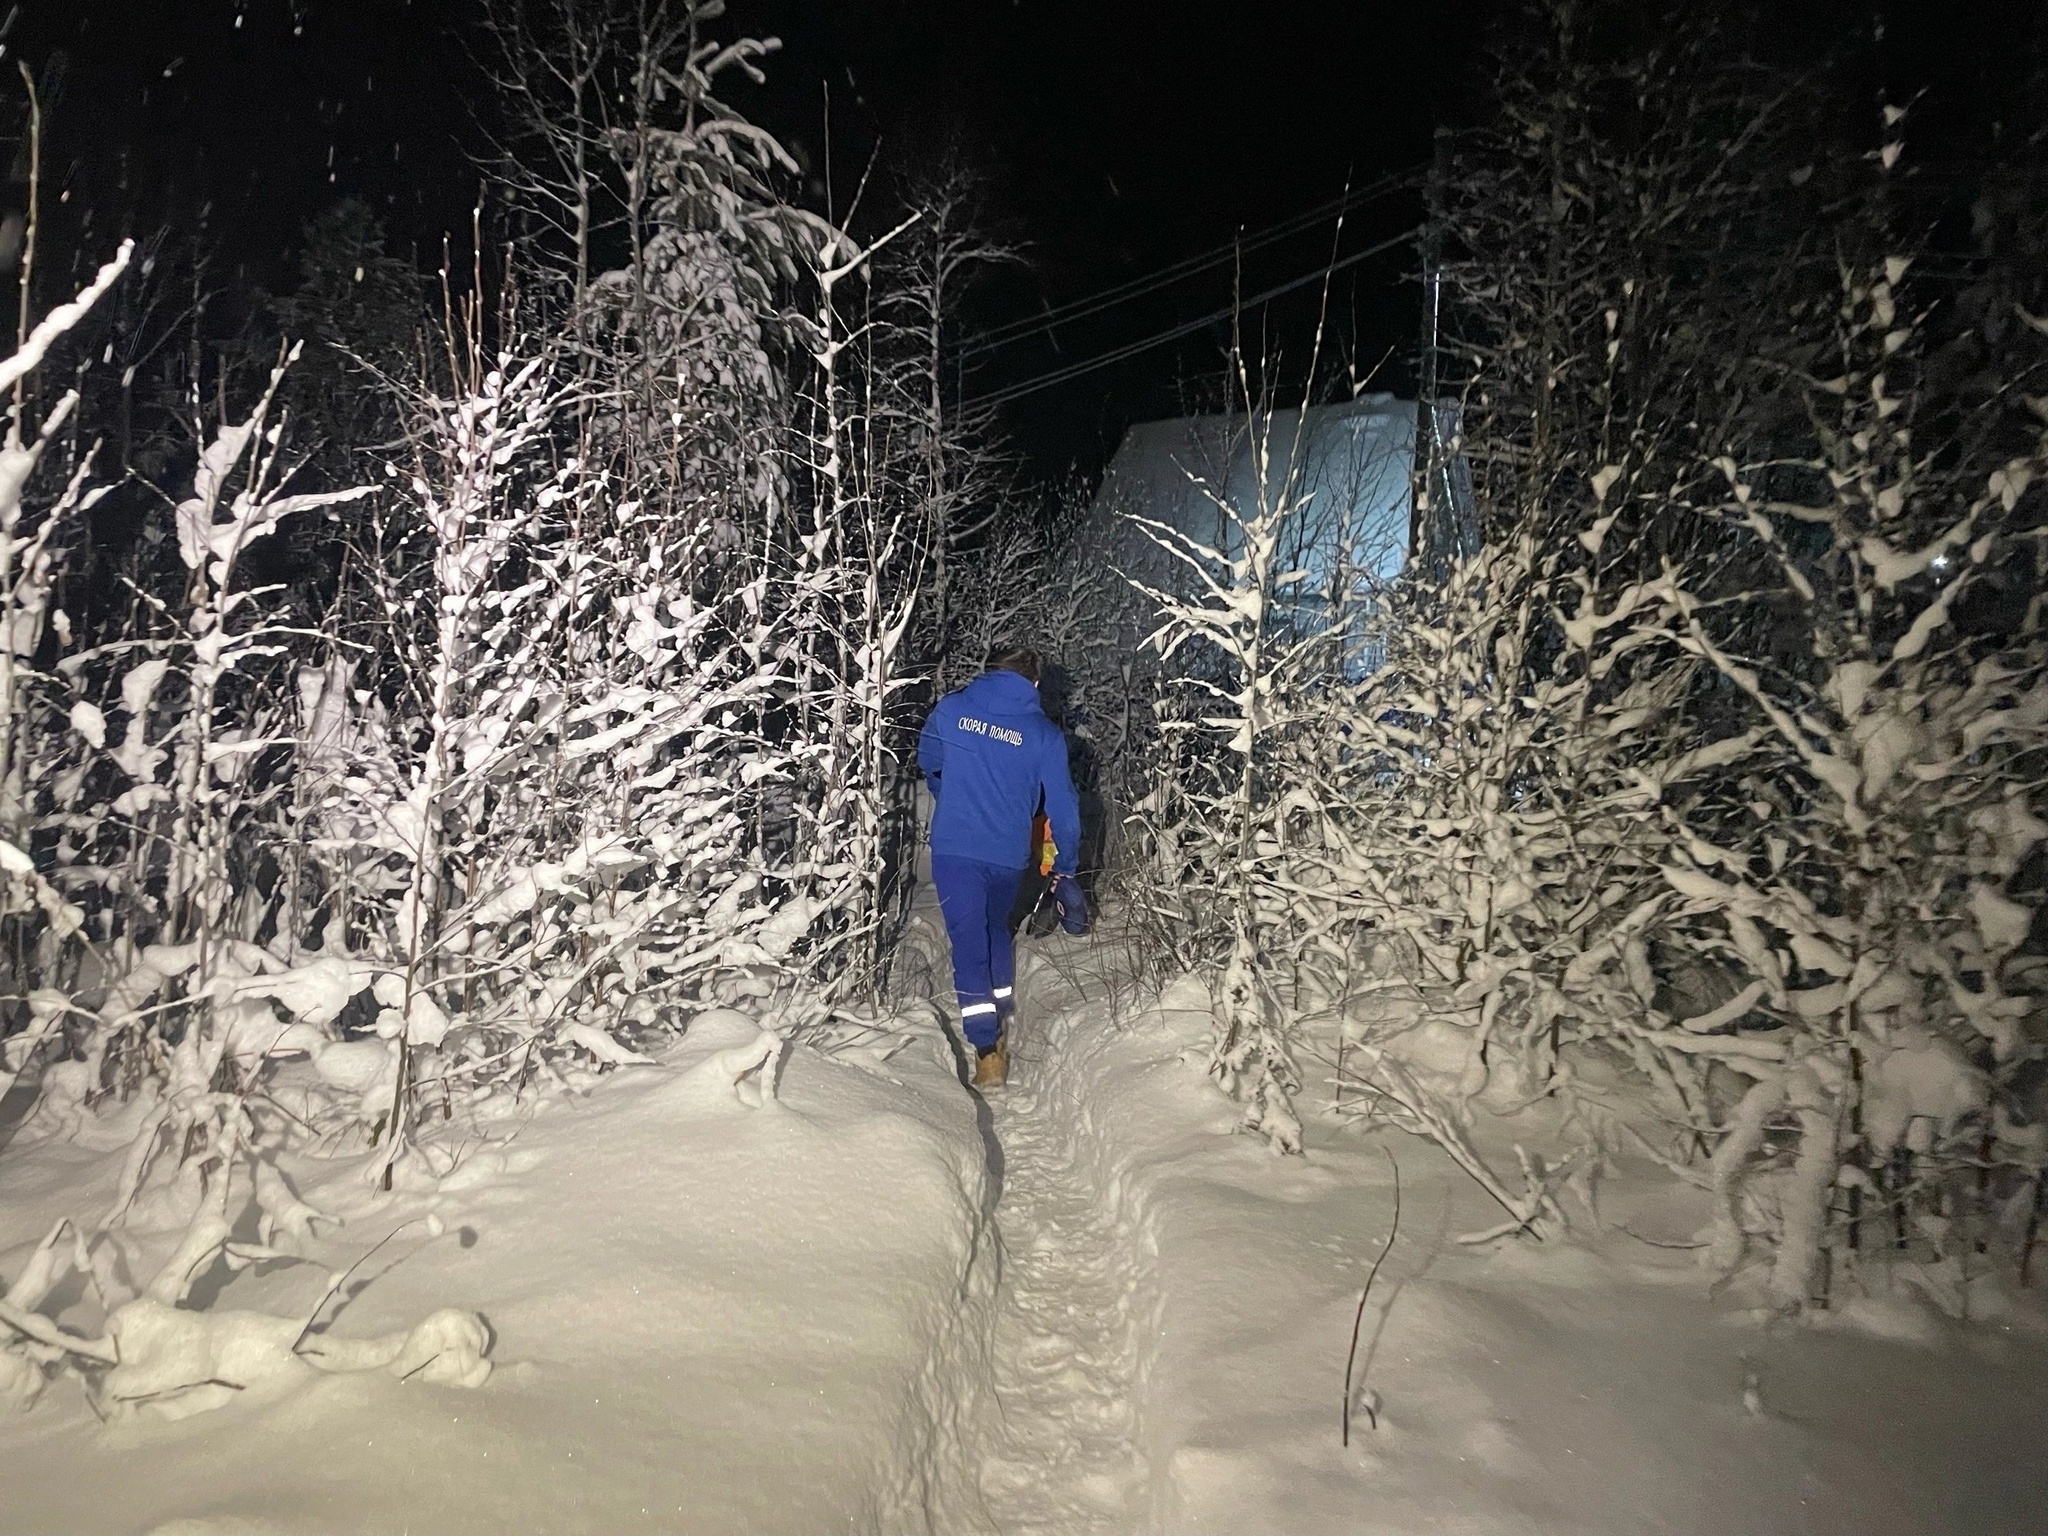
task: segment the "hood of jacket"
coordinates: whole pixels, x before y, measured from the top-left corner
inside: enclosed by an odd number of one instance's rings
[[[991,713],[1006,714],[1043,713],[1038,686],[1020,674],[1005,668],[989,671],[965,686],[961,691],[963,703],[971,701],[972,707]]]

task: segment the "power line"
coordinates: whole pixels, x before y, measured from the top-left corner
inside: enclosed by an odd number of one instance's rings
[[[1329,277],[1339,271],[1414,239],[1422,231],[1419,225],[1393,237],[1329,263],[1316,270],[1233,303],[1217,311],[1098,355],[1001,388],[972,402],[978,405],[999,405],[1124,360],[1152,348],[1179,339],[1287,293]]]
[[[960,350],[963,357],[994,349],[1023,336],[1091,315],[1231,260],[1246,252],[1258,249],[1345,214],[1391,191],[1416,184],[1416,174],[1411,171],[1393,174],[1272,225],[1093,294],[993,328],[966,340]]]
[[[991,328],[963,341],[959,355],[963,359],[998,349],[1014,341],[1100,312],[1148,293],[1344,215],[1388,193],[1419,184],[1417,171],[1411,170],[1392,174],[1265,228],[1108,288],[1038,313]]]

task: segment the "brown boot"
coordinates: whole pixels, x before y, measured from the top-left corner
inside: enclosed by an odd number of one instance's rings
[[[977,1054],[972,1081],[973,1088],[979,1090],[1004,1087],[1006,1081],[1008,1060],[1007,1051],[1007,1032],[999,1035],[996,1044],[988,1052]]]

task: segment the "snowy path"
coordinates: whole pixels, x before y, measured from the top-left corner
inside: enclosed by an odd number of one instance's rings
[[[1056,1047],[1043,1012],[1033,1008],[1047,989],[1026,982],[1023,1001],[1026,1020],[1014,1047],[1011,1087],[991,1097],[995,1131],[1003,1151],[1003,1192],[995,1213],[1004,1255],[994,1340],[995,1400],[981,1451],[981,1488],[991,1520],[1005,1536],[1089,1536],[1132,1530],[1131,1497],[1144,1474],[1134,1439],[1142,1299],[1138,1266],[1143,1237],[1121,1222],[1080,1154],[1077,1125],[1058,1090]]]
[[[982,1511],[1001,1536],[1275,1531],[1303,1536],[1921,1536],[2035,1536],[2048,1528],[2048,1493],[2032,1446],[2048,1416],[2048,1332],[2017,1312],[2003,1327],[1957,1327],[1883,1288],[1804,1327],[1788,1328],[1709,1291],[1691,1252],[1646,1246],[1628,1231],[1684,1236],[1705,1217],[1659,1170],[1623,1163],[1602,1193],[1609,1225],[1584,1220],[1570,1241],[1467,1247],[1453,1237],[1492,1219],[1486,1196],[1438,1149],[1409,1137],[1365,1136],[1315,1115],[1307,1158],[1274,1159],[1200,1070],[1211,1025],[1203,990],[1179,983],[1157,996],[1138,988],[1108,935],[1082,945],[1050,938],[1020,962],[1021,1028],[1011,1088],[990,1098],[1004,1165],[995,1221],[1005,1249],[992,1346],[996,1412],[977,1414],[963,1462],[980,1468]],[[1406,1214],[1367,1317],[1366,1369],[1379,1417],[1344,1446],[1335,1421],[1359,1286],[1390,1228],[1389,1152],[1400,1161]]]
[[[1211,1018],[1199,984],[1141,989],[1112,936],[1027,946],[1012,1086],[981,1105],[959,1086],[954,1049],[928,1015],[837,1045],[792,1048],[773,1105],[749,1106],[703,1065],[754,1027],[744,1016],[702,1017],[659,1067],[590,1075],[449,1133],[468,1158],[443,1179],[381,1196],[359,1157],[287,1161],[303,1195],[350,1224],[317,1240],[313,1265],[257,1267],[229,1279],[219,1304],[295,1316],[334,1269],[419,1212],[442,1216],[445,1238],[406,1244],[341,1310],[342,1336],[383,1332],[450,1303],[480,1310],[494,1331],[497,1372],[477,1393],[371,1374],[322,1378],[187,1420],[100,1425],[72,1383],[54,1381],[32,1413],[0,1413],[0,1536],[616,1536],[818,1536],[1160,1536],[1271,1531],[1313,1536],[2037,1536],[2048,1529],[2048,1492],[2034,1447],[2048,1416],[2048,1325],[2030,1313],[1960,1328],[1901,1291],[1876,1289],[1821,1323],[1789,1330],[1709,1292],[1690,1251],[1649,1246],[1629,1232],[1680,1239],[1704,1218],[1658,1169],[1621,1165],[1602,1195],[1610,1226],[1585,1223],[1572,1241],[1462,1247],[1452,1235],[1492,1220],[1489,1202],[1447,1156],[1414,1139],[1364,1136],[1311,1113],[1308,1157],[1274,1159],[1202,1073]],[[57,1215],[106,1207],[119,1158],[55,1139],[13,1148],[0,1171],[0,1274],[13,1275]],[[1346,1447],[1335,1421],[1359,1285],[1390,1230],[1389,1151],[1400,1160],[1406,1215],[1372,1299],[1363,1367],[1380,1411]],[[944,979],[943,937],[918,919],[904,978],[932,996]],[[130,1224],[119,1239],[135,1255],[160,1255],[174,1234]]]

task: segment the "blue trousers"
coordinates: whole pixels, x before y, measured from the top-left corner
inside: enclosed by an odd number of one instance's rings
[[[991,1049],[1013,1008],[1014,958],[1008,920],[1023,871],[976,860],[933,854],[932,873],[950,943],[963,1034],[979,1052]]]

